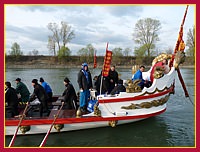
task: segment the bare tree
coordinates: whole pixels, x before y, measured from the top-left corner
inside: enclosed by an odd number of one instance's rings
[[[152,55],[151,54],[151,48],[152,50],[155,46],[155,42],[158,41],[159,41],[158,33],[161,28],[161,24],[159,20],[157,20],[149,18],[144,18],[146,19],[141,19],[135,24],[134,35],[133,33],[134,41],[141,46],[145,46],[146,48],[147,53],[148,51],[148,56]]]
[[[129,56],[131,51],[131,49],[129,48],[125,48],[125,50],[123,52],[124,56]]]
[[[62,21],[61,24],[61,31],[60,35],[63,42],[63,46],[65,47],[67,43],[71,41],[75,36],[74,31],[71,30],[71,26],[69,26],[66,22]]]
[[[52,52],[55,57],[56,55],[56,53],[55,42],[52,36],[49,36],[48,39],[48,43],[47,47],[49,50],[51,54]]]
[[[60,42],[59,29],[57,24],[55,23],[49,23],[47,27],[48,27],[48,29],[52,32],[52,36],[48,37],[51,38],[51,41],[57,43],[59,49],[60,51]]]
[[[188,33],[187,34],[187,41],[186,45],[189,47],[188,51],[188,55],[193,56],[194,58],[195,54],[195,26],[193,26],[193,29],[189,29]]]
[[[169,54],[173,54],[173,48],[172,47],[168,47],[166,50],[166,53]]]
[[[36,56],[39,54],[39,51],[35,49],[32,51],[32,53],[35,57]]]
[[[66,44],[70,42],[74,37],[75,36],[74,31],[71,30],[71,26],[69,26],[66,22],[62,21],[61,23],[61,27],[56,23],[50,23],[47,25],[48,29],[52,32],[52,35],[48,37],[48,47],[51,52],[52,50],[55,56],[56,54],[56,44],[58,48],[58,52],[60,50],[62,46],[66,47]]]

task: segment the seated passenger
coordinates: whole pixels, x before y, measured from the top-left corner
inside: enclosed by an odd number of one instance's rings
[[[45,91],[43,87],[39,84],[38,85],[38,81],[37,79],[33,79],[32,81],[32,85],[34,88],[34,90],[29,100],[29,102],[31,102],[35,100],[37,97],[38,99],[41,103],[39,108],[40,116],[41,117],[42,117],[44,113],[49,114],[50,110],[49,112],[47,103],[48,101],[48,96]]]
[[[19,78],[18,78],[14,81],[16,81],[16,93],[20,95],[21,96],[17,96],[19,97],[19,102],[23,104],[23,103],[27,103],[27,102],[29,99],[30,93],[26,85],[22,82],[21,83],[21,79]]]
[[[141,65],[143,66],[140,66],[139,70],[135,73],[133,79],[132,77],[132,81],[138,80],[142,80],[141,81],[138,85],[141,87],[142,90],[144,88],[145,82],[145,81],[142,76],[142,72],[144,72],[145,68],[145,66]]]
[[[99,76],[95,76],[93,79],[93,89],[95,89],[96,91],[97,85],[98,81],[97,83],[98,77]]]
[[[75,90],[73,86],[70,82],[70,80],[66,77],[64,80],[64,84],[66,88],[65,89],[62,95],[64,97],[63,100],[65,104],[65,109],[78,109],[77,102],[77,98]]]
[[[11,87],[11,83],[9,82],[5,82],[5,97],[6,109],[7,107],[6,111],[6,115],[8,113],[10,113],[11,117],[13,117],[19,114],[18,109],[18,104],[19,102],[17,94],[15,89]]]
[[[111,95],[118,94],[121,92],[126,92],[126,89],[124,85],[123,84],[123,80],[118,80],[118,85],[114,87],[115,88],[111,91],[110,95],[111,93]]]

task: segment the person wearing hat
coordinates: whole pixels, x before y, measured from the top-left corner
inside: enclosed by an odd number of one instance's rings
[[[90,71],[89,71],[87,63],[83,63],[82,65],[82,69],[79,71],[78,75],[78,79],[77,81],[79,86],[80,92],[80,108],[82,112],[86,112],[88,103],[88,99],[90,95],[89,89],[93,88],[92,87],[92,80]]]
[[[6,117],[13,117],[19,114],[18,109],[18,104],[19,102],[18,97],[16,91],[12,86],[11,88],[11,83],[9,82],[5,82],[5,95],[6,111]]]
[[[110,93],[114,88],[114,87],[118,85],[118,81],[119,77],[118,79],[118,73],[115,69],[115,67],[116,66],[112,65],[109,71],[108,80],[109,78],[109,83],[108,94],[110,94]]]
[[[21,79],[19,78],[18,78],[14,81],[16,81],[16,93],[19,94],[20,94],[19,101],[25,103],[29,100],[30,94],[30,93],[26,85],[22,82],[21,83]]]
[[[63,82],[66,88],[65,89],[62,95],[63,99],[63,100],[65,103],[65,109],[77,109],[78,105],[77,107],[77,98],[75,90],[73,86],[70,82],[70,81],[67,77],[63,80],[65,81]]]
[[[46,83],[42,77],[40,79],[40,83],[45,90],[47,94],[49,99],[48,99],[51,103],[53,101],[52,98],[53,94],[52,90],[50,86],[47,82]]]
[[[40,102],[41,102],[39,110],[40,111],[40,115],[42,118],[43,114],[43,113],[47,113],[48,114],[49,112],[47,103],[48,101],[48,97],[43,87],[39,84],[38,85],[38,81],[37,79],[33,79],[32,81],[32,85],[34,88],[33,94],[31,96],[29,100],[29,102],[30,102],[36,99],[37,97]]]

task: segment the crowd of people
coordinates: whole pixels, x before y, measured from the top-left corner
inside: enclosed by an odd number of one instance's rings
[[[80,108],[81,112],[86,112],[90,95],[90,89],[95,89],[97,94],[97,95],[102,94],[109,94],[113,95],[121,92],[125,92],[127,90],[123,84],[123,80],[119,79],[118,73],[116,70],[114,64],[110,69],[108,77],[102,77],[102,70],[99,76],[94,77],[92,82],[92,77],[88,67],[88,63],[82,63],[82,67],[78,73],[77,81],[79,88],[79,97],[78,97],[74,88],[68,77],[65,77],[63,82],[65,87],[65,89],[62,95],[65,109],[76,109]],[[16,88],[12,87],[10,82],[5,82],[5,99],[6,105],[10,112],[13,117],[19,114],[18,107],[18,103],[25,103],[34,101],[37,97],[40,103],[39,110],[41,118],[44,113],[48,113],[50,112],[48,108],[48,102],[53,102],[52,95],[53,97],[53,91],[49,84],[41,77],[39,80],[39,84],[37,79],[32,79],[32,85],[34,89],[33,93],[31,95],[26,85],[22,82],[20,78],[16,78]],[[132,81],[138,80],[142,81],[138,84],[142,89],[145,87],[150,87],[152,83],[152,79],[144,80],[142,76],[142,72],[144,72],[145,68],[142,64],[137,72],[133,75]],[[165,74],[169,72],[168,64],[166,58],[160,63],[156,63],[163,67]],[[79,101],[79,106],[77,105]]]

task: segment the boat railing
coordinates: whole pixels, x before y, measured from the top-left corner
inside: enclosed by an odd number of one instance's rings
[[[170,71],[168,72],[170,73],[164,74],[164,76],[158,79],[154,79],[153,83],[152,83],[151,87],[147,88],[145,86],[143,90],[141,91],[143,92],[151,92],[155,91],[155,89],[163,90],[163,89],[167,87],[168,89],[174,82],[175,76],[175,72],[176,72],[174,67],[172,67]]]

